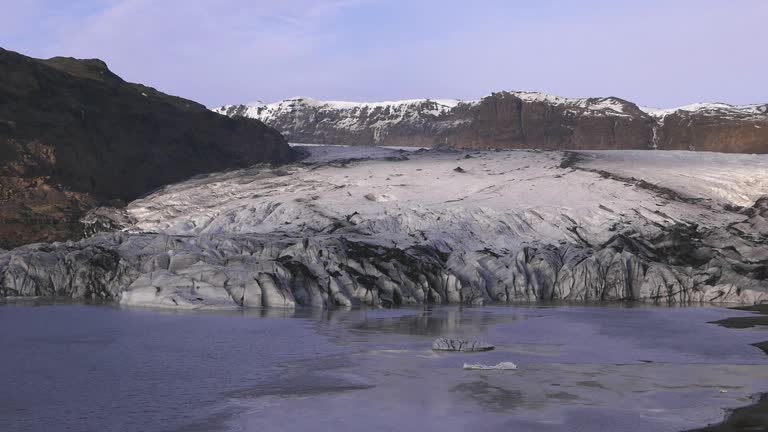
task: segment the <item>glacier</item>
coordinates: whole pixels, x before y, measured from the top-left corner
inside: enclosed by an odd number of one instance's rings
[[[758,303],[768,301],[768,156],[666,151],[453,151],[331,146],[295,146],[307,156],[301,162],[277,167],[264,165],[196,177],[160,189],[121,208],[99,208],[82,219],[89,237],[80,241],[29,245],[0,253],[0,296],[55,296],[116,301],[125,305],[193,309],[260,307],[390,306],[416,304],[565,301],[569,302],[636,301],[668,303]]]

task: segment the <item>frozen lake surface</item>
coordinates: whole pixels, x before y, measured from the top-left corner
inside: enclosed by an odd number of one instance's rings
[[[608,306],[493,307],[372,310],[284,310],[224,312],[172,312],[89,305],[58,305],[11,302],[0,307],[0,431],[171,431],[386,430],[681,431],[720,421],[726,409],[750,404],[752,394],[768,391],[768,356],[751,344],[767,339],[764,328],[728,329],[707,322],[748,313],[718,308],[675,308]],[[479,353],[434,353],[429,348],[437,336],[458,336],[481,339],[497,345],[494,351]],[[506,361],[517,363],[519,370],[499,371],[462,370],[463,363],[495,364]]]

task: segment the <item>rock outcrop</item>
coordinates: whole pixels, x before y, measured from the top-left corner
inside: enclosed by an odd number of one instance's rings
[[[736,107],[724,104],[698,104],[674,110],[650,111],[658,121],[655,146],[662,149],[708,151],[743,153],[768,153],[768,104],[742,107]]]
[[[52,241],[78,237],[82,230],[78,220],[88,209],[100,204],[116,205],[132,200],[161,186],[203,173],[246,166],[260,162],[282,163],[292,160],[292,152],[278,132],[256,120],[226,118],[211,112],[198,103],[162,93],[150,87],[125,82],[99,60],[80,60],[59,57],[47,60],[37,60],[0,48],[0,247],[8,247],[36,241]]]
[[[654,149],[762,153],[768,152],[768,105],[738,107],[722,104],[702,104],[671,110],[646,109],[618,98],[571,99],[537,93],[517,92],[499,92],[477,101],[465,102],[454,100],[419,100],[373,103],[326,102],[305,98],[290,99],[271,104],[237,105],[220,107],[214,111],[233,117],[246,117],[259,119],[281,131],[291,142],[356,145],[405,146],[464,149],[509,149],[522,148],[545,149]]]

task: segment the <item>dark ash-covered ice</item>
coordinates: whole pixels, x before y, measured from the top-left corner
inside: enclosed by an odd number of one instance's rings
[[[461,339],[439,338],[433,342],[432,349],[436,351],[450,351],[467,352],[486,351],[493,350],[494,346],[488,343],[479,341],[469,341]]]

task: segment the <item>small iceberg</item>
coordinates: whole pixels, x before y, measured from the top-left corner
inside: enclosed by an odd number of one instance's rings
[[[432,349],[436,351],[452,351],[467,352],[486,351],[494,349],[493,345],[485,342],[473,341],[468,341],[460,339],[438,338],[433,342]]]
[[[473,364],[464,364],[462,369],[469,370],[516,370],[518,369],[517,365],[511,362],[502,362],[495,365]]]

